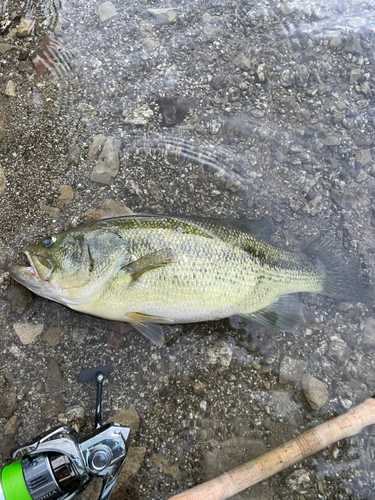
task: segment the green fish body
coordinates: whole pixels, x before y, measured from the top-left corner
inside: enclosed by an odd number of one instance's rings
[[[297,292],[319,293],[345,300],[366,300],[366,285],[361,279],[356,265],[343,266],[341,254],[331,245],[317,240],[304,252],[289,252],[272,245],[264,237],[267,227],[263,222],[233,219],[211,219],[196,217],[142,216],[121,217],[86,223],[27,246],[24,250],[31,267],[12,266],[10,270],[12,277],[39,295],[61,303],[77,311],[113,320],[128,322],[158,345],[163,345],[164,337],[160,324],[186,323],[215,320],[238,315],[291,332],[300,321],[301,308]]]

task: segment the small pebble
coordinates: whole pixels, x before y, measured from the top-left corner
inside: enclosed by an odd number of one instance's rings
[[[319,410],[328,400],[328,390],[323,382],[308,374],[304,374],[302,378],[302,382],[303,388],[306,398],[313,410]]]
[[[355,161],[357,166],[364,167],[371,163],[372,161],[372,157],[371,152],[368,148],[364,150],[360,150],[356,152]]]
[[[21,342],[25,345],[33,343],[42,332],[44,325],[42,324],[17,323],[16,323],[13,326],[13,327]]]
[[[234,58],[233,63],[234,64],[238,67],[244,71],[248,71],[250,69],[251,65],[249,58],[243,53],[240,53]]]
[[[109,1],[107,1],[99,5],[98,10],[99,18],[101,22],[107,21],[107,20],[117,16],[117,12],[115,7],[113,3]]]
[[[11,80],[9,80],[6,86],[4,93],[7,97],[16,97],[16,88],[15,83]]]
[[[59,206],[64,205],[73,199],[74,195],[74,192],[71,186],[66,185],[62,185],[59,190],[60,192],[57,205]]]
[[[282,384],[286,384],[290,382],[296,383],[300,381],[303,373],[306,370],[307,364],[304,360],[296,359],[286,356],[282,360],[280,366],[279,382]]]
[[[35,22],[33,19],[28,19],[22,18],[17,28],[17,32],[18,36],[23,37],[29,36],[31,33],[33,29]]]
[[[57,345],[60,341],[61,334],[62,330],[62,328],[58,327],[51,327],[43,334],[44,338],[47,342],[49,345],[53,346]]]

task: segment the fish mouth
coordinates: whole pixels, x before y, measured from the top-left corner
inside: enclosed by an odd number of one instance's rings
[[[53,271],[55,266],[53,262],[50,258],[46,257],[36,254],[30,254],[30,252],[24,249],[24,253],[28,260],[30,266],[25,269],[33,276],[37,279],[44,281],[48,281]]]

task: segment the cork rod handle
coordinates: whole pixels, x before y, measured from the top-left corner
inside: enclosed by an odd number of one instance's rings
[[[352,408],[348,412],[318,426],[313,428],[269,452],[230,471],[214,479],[172,497],[168,500],[225,500],[245,489],[283,470],[289,466],[315,453],[341,439],[357,434],[365,427],[375,423],[375,399],[369,398],[361,404]]]

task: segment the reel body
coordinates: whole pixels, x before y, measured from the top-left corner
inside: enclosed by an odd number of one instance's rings
[[[20,454],[24,457],[3,468],[1,472],[0,485],[0,500],[70,500],[83,490],[95,476],[104,479],[99,500],[108,500],[115,485],[125,460],[130,441],[130,428],[115,423],[101,424],[101,405],[102,385],[105,373],[112,371],[113,367],[101,367],[97,369],[86,370],[80,374],[80,380],[85,381],[93,378],[97,379],[97,396],[95,426],[95,430],[81,437],[74,429],[67,426],[60,427],[51,431],[16,450],[12,455],[14,459]]]

